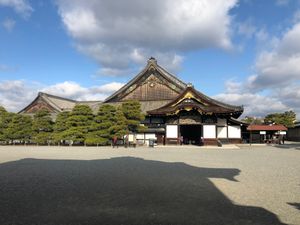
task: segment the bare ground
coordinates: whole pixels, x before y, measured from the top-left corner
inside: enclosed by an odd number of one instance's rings
[[[129,225],[138,224],[166,224],[170,225],[179,224],[237,224],[241,225],[248,224],[291,224],[300,225],[300,151],[297,145],[288,145],[282,146],[242,146],[238,149],[225,149],[178,147],[165,147],[126,149],[122,148],[114,149],[106,147],[26,147],[0,146],[0,225],[23,224],[119,224]]]

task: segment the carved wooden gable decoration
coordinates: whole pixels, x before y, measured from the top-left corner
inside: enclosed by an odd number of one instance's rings
[[[105,100],[105,102],[115,102],[131,100],[146,101],[171,100],[177,97],[185,88],[186,84],[177,78],[166,71],[155,62],[157,61],[153,58],[150,58],[147,65],[145,69],[141,72],[134,78],[121,88],[121,89]]]

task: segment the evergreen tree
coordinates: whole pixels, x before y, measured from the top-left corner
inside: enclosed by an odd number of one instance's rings
[[[45,144],[52,139],[53,123],[50,114],[47,110],[39,110],[34,116],[32,130],[33,128],[33,136],[32,138],[35,143],[41,144]]]
[[[70,112],[65,111],[60,113],[59,113],[56,118],[55,123],[53,127],[53,138],[56,143],[60,143],[59,142],[64,139],[64,131],[68,129],[67,122],[69,115],[70,117]]]
[[[285,125],[287,127],[293,127],[296,120],[296,116],[295,112],[291,111],[287,111],[283,113],[277,113],[269,114],[265,117],[264,122],[267,124],[272,123]]]
[[[124,115],[122,110],[121,107],[118,107],[115,116],[115,122],[110,129],[112,134],[117,136],[119,138],[123,139],[124,135],[127,133],[128,133],[127,121],[125,116]]]
[[[90,128],[90,132],[87,136],[87,144],[97,144],[104,145],[108,144],[110,140],[114,134],[113,133],[112,126],[117,122],[115,117],[117,109],[112,105],[106,104],[100,106],[97,115],[96,115],[92,124]]]
[[[12,119],[8,125],[7,129],[5,131],[6,138],[11,141],[17,141],[21,143],[25,143],[29,141],[30,141],[32,134],[32,119],[30,116],[26,115],[18,114],[14,114],[12,118]]]
[[[8,125],[12,119],[13,115],[13,113],[11,113],[7,112],[5,108],[1,106],[0,107],[0,141],[7,141],[6,138],[5,134],[6,130],[8,127]]]
[[[84,143],[88,132],[93,121],[94,116],[90,107],[86,105],[76,105],[73,109],[68,118],[66,123],[67,129],[63,132],[63,136],[64,140],[68,140],[79,143]]]
[[[141,111],[141,106],[139,102],[138,101],[130,100],[132,101],[124,102],[122,105],[122,110],[124,115],[126,119],[127,127],[128,125],[128,130],[134,133],[139,132],[143,132],[145,128],[145,127],[140,125],[141,121],[145,118]]]

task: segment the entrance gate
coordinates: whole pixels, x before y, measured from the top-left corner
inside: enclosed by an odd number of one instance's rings
[[[202,125],[196,124],[197,125],[193,124],[194,125],[180,125],[180,136],[181,136],[183,140],[183,144],[188,144],[199,145],[201,144],[202,130]]]

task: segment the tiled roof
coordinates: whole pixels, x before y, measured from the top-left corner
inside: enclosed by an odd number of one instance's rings
[[[170,100],[162,100],[160,101],[139,101],[141,105],[141,109],[142,113],[146,114],[147,112],[147,111],[156,109],[161,107],[166,104],[170,102]],[[105,103],[103,104],[108,104],[116,106],[120,106],[123,102],[108,102],[110,103]]]
[[[243,111],[243,106],[238,106],[228,105],[213,99],[194,89],[193,85],[188,85],[184,91],[174,99],[168,103],[159,108],[153,110],[149,110],[148,113],[154,115],[176,114],[179,111],[186,108],[195,109],[202,112],[207,114],[212,113],[226,115],[230,115],[235,118],[239,117]]]
[[[276,125],[255,125],[253,124],[248,126],[247,130],[256,131],[285,131],[288,129],[283,125],[278,124]]]
[[[37,97],[27,106],[18,113],[26,113],[27,109],[29,109],[35,102],[40,101],[44,102],[49,105],[58,112],[67,111],[71,111],[75,106],[76,105],[81,104],[88,105],[93,109],[91,110],[96,111],[101,103],[103,102],[101,101],[78,101],[61,97],[45,93],[41,92],[39,92]]]

